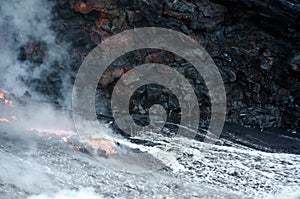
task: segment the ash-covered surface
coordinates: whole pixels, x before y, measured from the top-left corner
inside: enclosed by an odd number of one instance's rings
[[[300,162],[299,137],[300,100],[299,91],[300,64],[299,2],[292,0],[276,0],[271,2],[264,0],[221,1],[217,0],[186,1],[182,0],[119,0],[89,0],[85,1],[69,0],[50,1],[30,0],[23,1],[14,0],[1,3],[0,8],[0,52],[1,86],[8,90],[14,102],[26,100],[31,102],[31,106],[14,120],[0,128],[0,198],[103,198],[283,198],[290,199],[299,197]],[[28,123],[28,116],[34,114],[34,120],[47,119],[39,123],[44,127],[58,126],[58,122],[50,123],[58,115],[35,105],[34,101],[43,101],[61,108],[69,108],[72,85],[78,69],[85,56],[104,39],[127,29],[151,26],[170,28],[185,33],[202,44],[210,54],[220,70],[226,86],[228,103],[227,121],[239,124],[226,123],[220,140],[206,152],[202,150],[206,144],[200,142],[204,135],[201,131],[193,141],[183,138],[172,138],[174,125],[178,120],[179,107],[176,98],[159,86],[148,85],[137,90],[131,104],[131,111],[138,122],[148,122],[147,111],[152,102],[160,103],[171,112],[168,130],[159,134],[143,133],[141,137],[118,138],[124,154],[120,153],[115,156],[100,159],[85,151],[78,151],[69,143],[64,143],[62,139],[37,136],[26,131],[18,122]],[[206,88],[200,76],[182,59],[169,53],[150,49],[143,51],[134,52],[118,59],[109,69],[100,80],[96,103],[99,120],[110,118],[110,96],[113,86],[123,73],[142,63],[165,63],[175,68],[184,75],[194,87],[199,100],[201,115],[200,128],[206,128],[210,117],[210,107]],[[116,161],[122,166],[122,161],[130,162],[138,167],[147,166],[149,160],[166,166],[158,171],[136,174],[111,170],[105,167],[105,161],[108,165]],[[8,111],[3,109],[6,117],[11,117],[15,110],[2,104]],[[146,151],[147,156],[136,157],[131,151]],[[156,157],[154,151],[165,151],[165,156]],[[72,142],[80,144],[80,140],[72,137]],[[130,154],[130,159],[125,156],[127,149]]]
[[[89,198],[165,198],[269,198],[274,198],[282,192],[287,190],[296,191],[299,184],[300,166],[298,155],[264,153],[233,143],[231,147],[225,146],[214,146],[207,151],[203,152],[203,143],[182,138],[172,139],[155,135],[136,138],[137,139],[148,139],[152,142],[160,143],[160,147],[146,147],[141,145],[139,149],[156,150],[168,150],[166,157],[156,157],[164,160],[169,159],[166,167],[157,171],[145,173],[129,173],[111,170],[105,167],[94,157],[87,153],[78,152],[71,146],[58,139],[47,140],[33,135],[29,137],[28,132],[18,132],[27,134],[22,138],[1,132],[0,145],[0,155],[1,159],[0,168],[0,198],[25,198],[36,194],[41,198],[68,197],[82,194]],[[132,162],[132,165],[141,165],[147,163],[148,159],[139,159],[139,162]],[[284,198],[290,198],[293,196],[286,194]],[[130,142],[122,141],[130,146]]]

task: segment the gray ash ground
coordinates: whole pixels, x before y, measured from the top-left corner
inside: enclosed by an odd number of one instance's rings
[[[274,198],[295,199],[300,197],[300,143],[299,138],[300,118],[300,98],[299,91],[300,63],[299,52],[300,46],[299,21],[300,5],[296,0],[275,0],[271,2],[266,0],[219,1],[153,0],[116,1],[92,0],[85,1],[69,0],[50,1],[30,0],[25,1],[14,0],[0,3],[0,43],[0,53],[1,85],[17,98],[33,101],[46,101],[60,107],[70,105],[69,98],[76,72],[85,56],[89,52],[105,38],[131,28],[150,26],[163,27],[183,32],[201,43],[211,55],[221,72],[228,94],[228,121],[236,124],[227,123],[219,141],[208,150],[202,151],[207,145],[200,141],[204,135],[199,133],[197,139],[173,138],[165,134],[154,134],[144,131],[140,137],[122,137],[115,135],[123,150],[134,151],[144,151],[148,157],[164,164],[163,168],[152,172],[142,173],[132,173],[112,170],[104,166],[103,162],[113,160],[116,156],[101,159],[86,152],[78,152],[69,144],[64,143],[61,139],[46,139],[25,131],[16,125],[12,128],[0,127],[0,199],[27,198],[33,199],[56,198],[234,198]],[[200,96],[201,108],[202,113],[209,112],[209,106],[205,100],[205,86],[199,79],[199,75],[189,68],[183,60],[163,52],[144,51],[121,59],[111,67],[111,71],[118,70],[122,67],[133,67],[141,63],[148,62],[166,63],[178,69],[178,64],[186,67],[181,72],[190,80]],[[118,77],[107,75],[105,81],[105,90],[98,95],[105,99],[97,101],[98,114],[109,114],[109,93]],[[149,96],[161,91],[154,86],[149,86],[138,91],[137,95],[142,100],[133,100],[132,107],[137,115],[146,108],[138,106],[149,100]],[[163,97],[162,103],[177,109],[176,100]],[[132,165],[147,165],[149,158],[136,158]],[[42,114],[39,109],[33,108],[24,115],[35,113],[38,118],[47,114]],[[73,142],[80,143],[80,139],[74,138]],[[19,118],[26,122],[26,118]],[[120,156],[125,160],[127,156]]]
[[[147,147],[140,145],[133,145],[122,139],[122,143],[133,148],[148,150],[150,154],[154,151],[168,151],[165,156],[155,157],[164,160],[169,159],[164,168],[156,171],[144,173],[131,173],[113,170],[105,167],[93,156],[87,153],[78,152],[71,146],[58,139],[47,140],[37,136],[26,133],[22,138],[1,132],[0,145],[0,155],[1,159],[0,168],[1,173],[0,184],[0,198],[25,198],[31,196],[38,198],[70,198],[73,194],[75,198],[82,195],[88,198],[205,198],[297,198],[295,194],[299,191],[300,177],[300,160],[299,155],[280,153],[266,153],[237,144],[227,140],[221,139],[227,146],[212,146],[209,150],[203,151],[204,143],[184,138],[172,138],[156,135],[146,134],[136,138],[150,141],[157,144],[157,146]],[[141,158],[138,162],[132,162],[133,165],[149,161]]]

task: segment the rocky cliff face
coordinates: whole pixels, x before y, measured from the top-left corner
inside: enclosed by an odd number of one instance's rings
[[[72,82],[80,64],[86,55],[103,40],[113,35],[128,29],[151,26],[168,28],[182,32],[201,43],[209,53],[218,67],[224,80],[227,92],[228,106],[227,121],[262,129],[278,127],[290,131],[300,131],[300,17],[300,4],[295,0],[278,0],[270,2],[266,0],[231,0],[227,1],[211,0],[91,0],[84,1],[69,0],[59,0],[53,11],[53,23],[52,28],[57,34],[57,43],[69,43],[71,47],[69,49],[72,61],[69,71],[71,75],[70,83]],[[126,55],[115,61],[102,78],[99,85],[103,89],[98,95],[108,99],[114,84],[120,73],[124,73],[131,68],[143,63],[151,62],[167,64],[178,69],[193,85],[198,96],[203,118],[209,118],[210,107],[206,88],[199,74],[183,59],[168,52],[147,49]],[[170,111],[179,112],[179,106],[175,97],[159,86],[147,85],[136,92],[131,104],[132,113],[141,114],[148,113],[149,102],[157,102],[162,104]],[[35,45],[21,46],[20,51],[20,59],[38,63],[43,61],[43,57],[47,52],[47,47],[41,42],[35,42]],[[62,82],[54,78],[59,75],[54,75],[49,78],[41,80],[37,88],[47,96],[55,98],[62,95],[54,89],[62,86]],[[103,99],[99,106],[108,107],[109,102]],[[170,121],[178,120],[179,115],[170,115]],[[58,66],[57,73],[63,71]]]

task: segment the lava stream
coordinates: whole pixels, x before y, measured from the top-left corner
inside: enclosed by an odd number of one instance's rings
[[[50,139],[54,136],[61,139],[64,143],[67,143],[74,147],[77,151],[86,152],[86,147],[88,147],[104,153],[100,154],[106,157],[112,155],[116,154],[116,149],[115,151],[116,146],[115,142],[110,140],[104,139],[93,139],[85,140],[84,142],[84,146],[80,146],[71,141],[70,142],[71,138],[75,138],[77,134],[75,131],[71,130],[52,129],[34,128],[27,128],[26,131],[37,134],[49,140]],[[15,108],[13,101],[7,98],[5,93],[0,91],[0,105],[2,100],[2,105],[4,108],[4,112],[0,112],[0,122],[5,123],[10,123],[13,121],[19,122],[17,121],[17,117],[15,114],[11,114],[12,111],[13,113],[13,108]],[[9,107],[9,109],[6,108]]]

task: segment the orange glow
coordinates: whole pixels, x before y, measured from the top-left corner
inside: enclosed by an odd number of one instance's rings
[[[75,11],[85,14],[86,14],[93,10],[93,7],[85,3],[81,3],[77,2],[73,4],[73,9],[74,7]]]
[[[129,71],[131,68],[127,66],[124,66],[122,67],[125,72],[125,73]]]
[[[76,150],[81,152],[85,152],[86,150],[85,146],[81,146],[76,144],[69,140],[78,134],[75,131],[71,130],[52,129],[34,128],[28,128],[27,131],[37,134],[43,137],[45,138],[43,139],[49,140],[55,137],[56,137],[62,140],[63,142],[68,144],[75,148]],[[104,139],[91,139],[86,142],[86,146],[88,146],[95,149],[103,151],[105,156],[113,155],[116,154],[116,146],[115,142],[110,140]],[[13,101],[8,99],[6,99],[5,93],[1,92],[0,93],[0,99],[2,99],[2,103],[3,103],[10,106],[10,107],[14,107]],[[15,119],[17,123],[17,115],[15,115],[11,114],[9,117],[5,118],[7,116],[1,118],[0,116],[0,122],[7,123],[9,123]],[[82,9],[86,7],[83,6],[83,7],[81,6]]]
[[[49,136],[48,139],[48,140],[52,138],[51,135],[59,136],[62,141],[71,145],[78,151],[85,151],[85,149],[80,147],[73,143],[69,142],[69,139],[76,135],[76,132],[69,130],[54,130],[44,129],[32,128],[26,129],[31,132],[35,132],[41,134]]]
[[[26,130],[33,132],[36,132],[40,134],[47,135],[51,137],[51,135],[54,135],[60,137],[62,141],[71,145],[78,151],[83,151],[87,150],[83,147],[81,147],[69,141],[69,139],[76,135],[76,132],[72,131],[62,130],[53,130],[45,129],[31,128]],[[87,141],[87,146],[88,146],[94,149],[98,149],[105,152],[105,156],[108,156],[116,154],[116,146],[115,142],[107,139],[90,139],[88,140]]]
[[[80,148],[80,147],[72,143],[71,145],[78,151],[84,151],[85,149],[84,148]]]
[[[5,118],[0,118],[0,122],[10,123],[9,122],[9,120]]]
[[[5,104],[9,104],[10,107],[14,107],[13,104],[14,103],[10,100],[5,99],[4,102]]]
[[[89,146],[95,149],[99,149],[105,151],[105,155],[107,156],[111,155],[115,155],[117,153],[116,150],[116,143],[113,141],[106,139],[89,139],[91,140],[87,140],[88,146]]]
[[[33,128],[29,128],[31,129],[26,129],[31,132],[36,132],[43,135],[49,136],[54,135],[59,137],[64,141],[62,142],[68,143],[70,138],[75,135],[76,135],[76,132],[72,131],[62,130],[55,130],[43,129]]]
[[[61,138],[66,144],[71,137],[72,137],[72,135],[68,135],[70,136],[64,137]]]
[[[101,28],[101,27],[105,21],[105,19],[100,19],[97,24],[97,26],[96,24],[97,28]]]

